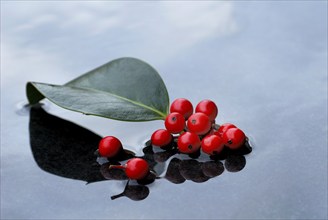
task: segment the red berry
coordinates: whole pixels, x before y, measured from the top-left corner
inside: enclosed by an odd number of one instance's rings
[[[202,113],[198,112],[200,113],[195,113],[189,117],[187,122],[187,126],[190,132],[197,133],[195,134],[201,135],[206,134],[211,128],[211,123],[209,118],[206,114]]]
[[[217,131],[214,132],[214,134],[222,137],[223,133],[227,131],[228,129],[232,128],[236,128],[236,126],[230,123],[224,123],[226,124],[222,124]]]
[[[246,137],[244,133],[241,129],[237,128],[231,128],[224,132],[222,137],[223,139],[224,144],[230,148],[231,149],[237,149],[243,145],[245,143]]]
[[[125,166],[125,172],[128,178],[129,177],[131,179],[138,180],[143,179],[149,172],[149,167],[148,163],[144,159],[138,158],[135,158],[128,160]]]
[[[200,147],[200,145],[201,143],[198,135],[194,133],[189,132],[185,132],[179,136],[177,146],[178,144],[178,149],[181,153],[185,153],[188,154],[196,152]]]
[[[209,135],[202,139],[201,148],[203,152],[207,154],[212,155],[220,153],[223,149],[224,147],[224,143],[221,137],[220,137],[216,135]]]
[[[216,105],[213,101],[209,100],[202,100],[202,101],[198,103],[196,107],[195,112],[201,112],[207,115],[210,119],[210,121],[214,121],[218,113],[218,109]]]
[[[100,140],[98,147],[99,153],[102,157],[113,157],[115,156],[123,149],[122,144],[120,141],[120,140],[113,136],[107,136]]]
[[[172,140],[172,135],[167,130],[163,129],[158,129],[152,134],[151,139],[152,145],[156,146],[161,147],[168,145]]]
[[[175,134],[176,133],[180,133],[185,127],[185,120],[182,114],[175,112],[173,112],[168,115],[165,120],[165,126],[167,130],[171,133]]]
[[[177,112],[183,115],[186,121],[189,117],[193,112],[193,108],[192,104],[189,100],[182,98],[178,98],[173,101],[170,107],[170,112]]]

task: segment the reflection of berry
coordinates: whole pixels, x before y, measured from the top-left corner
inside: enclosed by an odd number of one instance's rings
[[[134,158],[129,160],[128,160],[125,166],[125,172],[127,176],[131,179],[139,180],[144,178],[145,177],[146,177],[149,172],[149,167],[148,163],[144,159],[138,158]]]
[[[240,171],[244,168],[246,164],[246,160],[244,156],[242,155],[229,155],[225,161],[224,165],[225,165],[226,170],[230,172],[236,172]]]
[[[162,163],[168,160],[169,158],[177,153],[176,150],[177,149],[172,148],[171,149],[167,149],[164,151],[154,153],[153,157],[156,162],[158,163]]]
[[[209,118],[206,114],[202,113],[198,112],[200,113],[195,113],[189,117],[187,122],[187,126],[190,132],[197,133],[195,134],[201,135],[205,134],[209,131],[211,127],[211,123]]]
[[[199,183],[207,181],[210,178],[204,174],[202,170],[202,163],[197,161],[198,160],[191,159],[189,160],[182,160],[180,164],[179,169],[181,174],[186,180],[190,180],[194,182],[198,182]]]
[[[107,136],[100,140],[98,148],[99,150],[99,154],[103,157],[113,157],[117,155],[122,149],[122,144],[120,141],[120,140],[113,136]]]
[[[209,135],[202,139],[201,146],[202,151],[207,154],[212,155],[220,153],[223,149],[224,148],[224,144],[223,139],[216,135]]]
[[[224,171],[224,167],[222,163],[223,162],[217,161],[207,161],[202,164],[202,170],[205,175],[211,178],[217,176],[221,175]]]
[[[165,120],[165,126],[166,128],[169,132],[174,134],[179,133],[185,128],[185,120],[182,114],[175,112],[173,112],[168,115]]]
[[[111,196],[111,198],[112,200],[125,196],[132,200],[137,201],[143,200],[144,199],[148,196],[150,192],[148,187],[143,185],[128,185],[128,182],[123,192],[117,195]]]
[[[155,173],[151,172],[148,172],[148,173],[144,178],[140,179],[137,180],[137,183],[142,185],[146,185],[150,184],[154,182],[156,178],[157,177]]]
[[[202,100],[202,101],[198,103],[195,109],[195,112],[200,112],[206,114],[210,119],[210,121],[214,121],[218,113],[218,109],[216,105],[213,101],[209,100]]]
[[[237,149],[243,145],[245,143],[246,137],[244,133],[241,129],[237,128],[231,128],[224,132],[222,137],[225,144],[227,146],[231,149]]]
[[[181,160],[177,158],[173,158],[170,162],[166,171],[165,178],[171,182],[177,184],[179,184],[185,182],[185,178],[180,174],[179,168],[181,161]]]
[[[172,136],[171,133],[164,129],[161,129],[157,130],[152,134],[151,139],[152,145],[156,146],[161,147],[168,145],[172,140]]]
[[[178,139],[178,150],[182,153],[188,154],[196,152],[198,150],[199,150],[201,142],[197,134],[189,132],[184,132],[186,133],[181,134]]]
[[[193,113],[193,108],[192,103],[188,100],[183,98],[179,98],[175,100],[174,100],[171,105],[170,108],[170,112],[177,112],[183,115],[186,120],[190,117],[189,116]]]
[[[222,137],[223,133],[227,131],[228,129],[232,128],[236,128],[236,126],[230,123],[227,123],[223,124],[219,127],[217,131],[214,132],[214,134]]]

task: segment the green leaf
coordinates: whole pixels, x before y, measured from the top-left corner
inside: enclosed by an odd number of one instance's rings
[[[94,115],[118,120],[129,121],[147,121],[151,120],[164,119],[168,113],[169,103],[168,93],[164,83],[160,76],[155,69],[143,61],[133,58],[121,58],[112,61],[89,72],[63,85],[56,85],[33,82],[28,82],[26,87],[27,97],[30,104],[35,104],[45,97],[54,103],[66,109],[83,113],[89,115]]]

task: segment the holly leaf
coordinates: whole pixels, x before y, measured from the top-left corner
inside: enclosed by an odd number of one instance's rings
[[[148,64],[140,60],[133,58],[119,58],[101,66],[63,85],[57,85],[34,82],[28,82],[26,86],[27,97],[31,105],[36,104],[45,97],[57,105],[66,109],[82,113],[88,115],[92,115],[124,121],[147,121],[151,120],[164,119],[168,113],[169,103],[169,96],[165,85],[162,79],[156,70]]]

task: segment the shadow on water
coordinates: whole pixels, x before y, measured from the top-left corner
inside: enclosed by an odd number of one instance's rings
[[[146,185],[152,184],[157,179],[165,179],[174,184],[181,184],[188,180],[197,183],[205,182],[212,178],[220,176],[225,170],[229,172],[239,172],[246,166],[246,159],[244,155],[250,153],[252,149],[247,140],[243,147],[238,150],[230,150],[226,148],[218,155],[204,158],[204,155],[199,152],[188,156],[180,154],[177,149],[176,142],[172,142],[169,146],[164,149],[160,149],[153,147],[150,141],[146,142],[143,151],[144,155],[139,157],[145,159],[148,163],[151,171],[143,180],[129,180],[122,169],[109,169],[109,165],[118,165],[131,158],[136,157],[134,153],[126,150],[122,151],[119,155],[113,158],[100,158],[95,154],[98,148],[98,144],[102,137],[84,128],[73,123],[47,113],[41,106],[33,106],[30,111],[30,121],[29,125],[31,149],[36,162],[41,169],[52,174],[67,178],[84,181],[90,183],[107,180],[126,181],[126,185],[122,193],[110,197],[113,200],[124,196],[135,201],[143,200],[149,195],[150,191]],[[198,160],[201,154],[202,159]]]
[[[67,178],[85,181],[88,183],[106,180],[99,171],[100,167],[96,162],[97,157],[94,155],[94,151],[97,149],[99,141],[102,140],[100,136],[92,132],[73,123],[47,113],[43,108],[39,106],[31,107],[30,114],[30,120],[29,124],[30,140],[31,149],[36,162],[41,169],[52,174]]]

